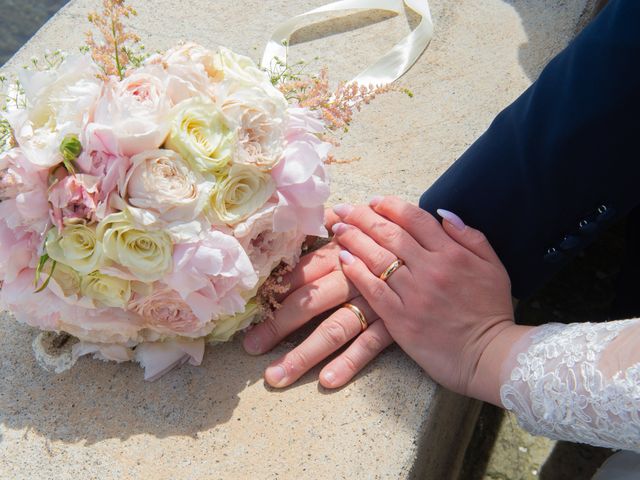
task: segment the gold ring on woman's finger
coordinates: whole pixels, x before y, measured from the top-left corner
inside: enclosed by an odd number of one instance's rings
[[[404,264],[403,260],[399,259],[397,259],[388,266],[379,277],[382,280],[386,282],[391,275],[395,272],[402,266],[404,265]]]
[[[361,332],[365,331],[368,327],[368,323],[365,316],[361,310],[356,306],[349,303],[346,303],[341,306],[348,309],[357,317],[360,322],[361,326]]]

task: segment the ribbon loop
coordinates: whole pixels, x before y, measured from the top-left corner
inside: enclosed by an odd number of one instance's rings
[[[433,25],[428,0],[341,0],[322,6],[291,18],[279,25],[266,45],[262,60],[262,66],[267,68],[273,65],[275,58],[286,64],[288,44],[290,37],[310,15],[347,10],[368,10],[373,9],[390,11],[400,15],[405,5],[422,17],[417,27],[384,55],[348,83],[356,82],[363,85],[383,85],[393,82],[409,70],[429,44],[433,35]]]

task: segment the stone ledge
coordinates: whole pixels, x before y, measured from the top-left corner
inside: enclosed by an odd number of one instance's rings
[[[115,365],[84,359],[71,371],[55,377],[35,366],[30,346],[34,331],[1,318],[0,327],[0,477],[17,479],[110,478],[412,478],[454,478],[479,404],[436,387],[397,347],[387,350],[346,387],[333,393],[317,387],[317,368],[291,388],[275,392],[260,380],[264,367],[292,346],[288,344],[258,359],[245,355],[237,341],[210,349],[201,368],[184,367],[153,383],[145,383],[137,365]],[[345,158],[362,157],[359,162],[333,167],[334,188],[331,202],[366,200],[372,193],[395,194],[414,201],[486,127],[495,114],[528,86],[546,60],[567,43],[588,0],[560,3],[550,0],[537,2],[489,0],[431,1],[437,32],[430,48],[401,82],[416,94],[413,99],[391,95],[382,97],[362,113],[338,153]],[[184,37],[211,47],[219,43],[258,59],[269,33],[284,19],[327,2],[323,0],[283,1],[184,1],[178,10],[172,0],[134,2],[140,14],[135,23],[150,49],[164,49]],[[330,66],[333,78],[349,79],[409,31],[406,19],[373,13],[350,15],[335,23],[322,23],[299,32],[293,40],[293,57],[317,59],[313,64]],[[97,6],[98,0],[74,0],[46,25],[4,68],[14,68],[46,48],[75,49],[82,41],[86,13]]]

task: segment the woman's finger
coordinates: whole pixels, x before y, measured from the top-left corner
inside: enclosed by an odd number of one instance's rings
[[[371,208],[377,213],[402,227],[404,229],[426,249],[432,251],[440,251],[450,240],[443,230],[437,219],[430,214],[419,207],[394,196],[387,196],[385,197],[375,197],[371,199],[370,204]]]
[[[345,250],[340,252],[339,257],[342,264],[342,270],[346,276],[379,316],[383,318],[393,318],[395,313],[402,307],[402,300],[398,295],[387,283],[376,276],[370,271],[362,260]]]
[[[358,296],[357,291],[341,271],[335,271],[319,279],[313,281],[301,287],[289,294],[283,302],[281,308],[276,311],[273,317],[256,325],[246,333],[243,342],[244,347],[247,352],[254,355],[262,354],[270,350],[281,341],[294,331],[317,315],[329,310]]]
[[[491,263],[498,265],[502,265],[500,260],[484,234],[478,230],[472,228],[465,225],[461,218],[452,212],[442,209],[438,209],[437,213],[444,219],[443,224],[443,228],[450,237],[464,247],[479,257]]]
[[[354,226],[373,239],[379,245],[394,253],[398,257],[403,257],[412,258],[424,249],[407,231],[395,223],[374,212],[369,206],[353,206],[346,204],[334,205],[334,211],[341,218],[343,222]]]
[[[265,381],[275,387],[285,387],[297,381],[303,374],[333,353],[344,346],[361,332],[363,327],[361,321],[352,310],[342,307],[337,310],[317,327],[313,333],[298,346],[270,365],[265,372]],[[363,314],[367,322],[373,322],[377,316],[361,296],[349,301]]]
[[[374,275],[379,276],[383,273],[388,266],[398,258],[399,256],[382,247],[371,238],[356,227],[340,222],[333,226],[334,237],[342,247],[363,260],[369,269]]]
[[[322,385],[327,388],[337,388],[343,386],[348,382],[360,371],[386,348],[394,342],[386,328],[383,321],[378,319],[371,323],[368,329],[358,336],[346,350],[324,367],[320,373],[319,380]]]
[[[397,256],[379,245],[370,237],[362,232],[356,227],[342,223],[336,223],[334,227],[335,238],[343,248],[362,260],[376,277],[380,277],[385,272],[398,260]],[[395,292],[400,293],[396,288],[402,285],[408,285],[412,278],[411,271],[405,266],[401,266],[388,277],[387,283]],[[408,258],[410,262],[422,262],[424,255],[429,253],[422,249],[422,251],[411,254],[404,252],[401,258]]]

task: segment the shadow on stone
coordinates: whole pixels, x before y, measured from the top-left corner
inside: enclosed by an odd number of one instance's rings
[[[519,46],[519,62],[529,79],[533,81],[537,78],[541,70],[551,58],[558,53],[554,48],[545,48],[551,39],[555,40],[564,35],[567,44],[583,27],[587,25],[592,17],[601,7],[602,0],[586,0],[583,12],[577,22],[574,15],[575,6],[559,4],[556,0],[546,0],[533,2],[526,0],[504,0],[504,2],[512,6],[518,13],[521,19],[523,27],[527,35],[528,41]]]
[[[265,357],[251,357],[245,354],[239,341],[213,347],[208,349],[201,367],[182,366],[154,382],[144,382],[142,369],[135,363],[117,364],[82,358],[70,371],[57,375],[42,370],[34,361],[30,343],[36,331],[8,320],[2,322],[0,329],[0,349],[4,354],[0,366],[3,375],[0,381],[0,420],[7,428],[32,430],[49,439],[73,443],[83,441],[88,445],[110,438],[126,439],[136,434],[145,433],[158,437],[181,436],[197,437],[198,432],[211,429],[230,420],[239,401],[239,393],[248,385],[259,380],[268,361]]]

